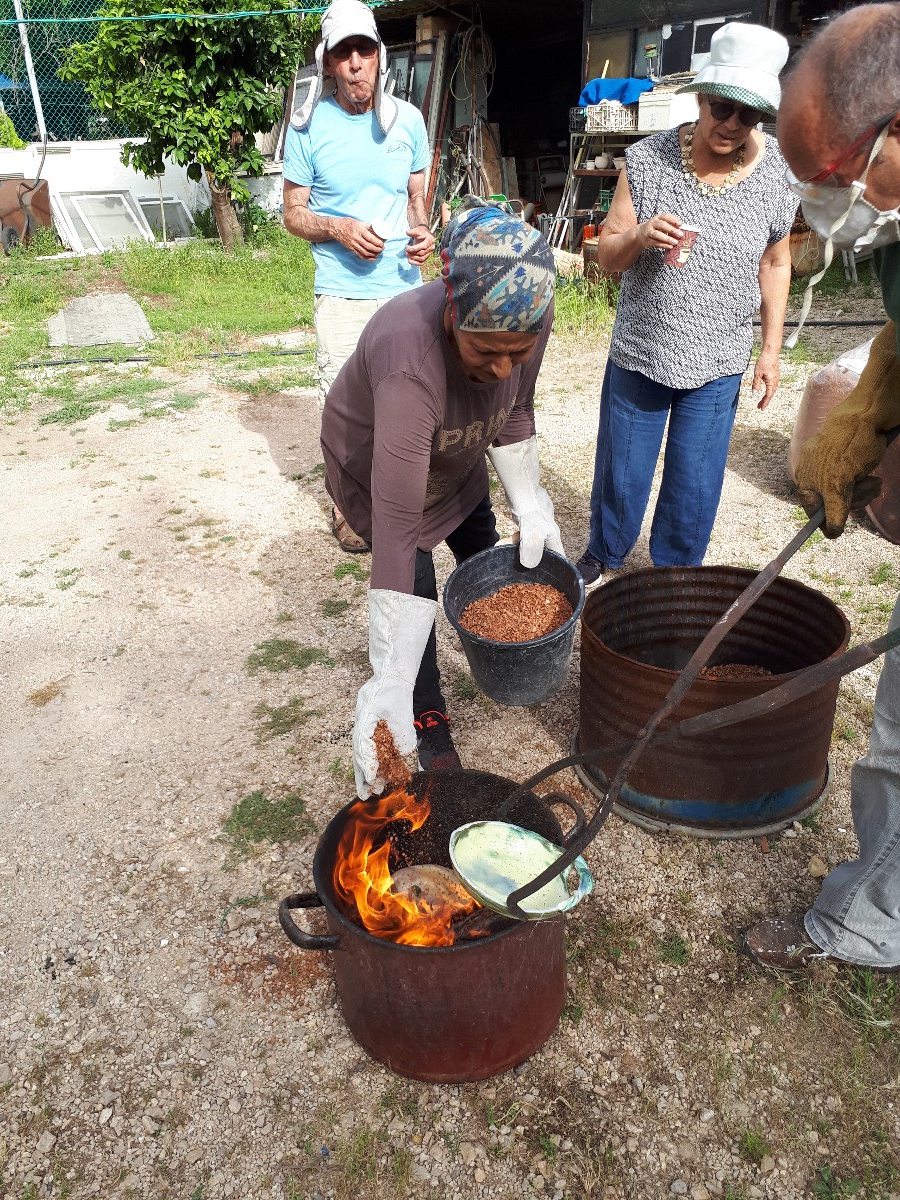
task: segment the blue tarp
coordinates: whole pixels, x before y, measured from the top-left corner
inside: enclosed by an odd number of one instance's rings
[[[651,80],[632,77],[626,78],[597,78],[588,82],[582,92],[578,103],[580,107],[599,103],[602,100],[614,100],[624,104],[632,104],[637,102],[641,94],[653,89],[653,84]]]
[[[20,85],[15,83],[14,81],[2,73],[0,73],[0,90],[17,90]]]

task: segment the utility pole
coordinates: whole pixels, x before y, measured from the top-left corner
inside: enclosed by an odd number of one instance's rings
[[[13,0],[14,8],[18,25],[20,40],[22,46],[25,64],[35,111],[37,125],[41,141],[46,142],[47,134],[39,92],[31,55],[26,25],[20,0]]]

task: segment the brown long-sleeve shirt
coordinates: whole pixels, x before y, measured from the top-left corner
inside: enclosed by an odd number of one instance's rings
[[[393,298],[368,321],[355,351],[330,388],[323,411],[321,440],[325,462],[327,490],[354,530],[372,544],[371,586],[412,594],[416,549],[431,550],[471,513],[489,490],[485,453],[488,445],[507,445],[526,440],[535,433],[533,406],[535,384],[552,325],[551,311],[529,360],[513,369],[508,379],[491,385],[468,380],[452,350],[442,324],[446,293],[440,280]]]

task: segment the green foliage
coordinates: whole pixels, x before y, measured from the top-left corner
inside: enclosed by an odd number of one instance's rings
[[[18,135],[10,117],[3,112],[0,112],[0,147],[6,148],[19,149],[25,148],[26,144]]]
[[[356,561],[351,560],[341,563],[335,567],[333,573],[335,579],[340,580],[348,576],[359,582],[365,581],[369,576],[369,571]]]
[[[154,22],[120,22],[98,25],[93,41],[69,46],[59,77],[84,84],[97,111],[124,120],[134,135],[148,139],[145,143],[125,142],[122,162],[150,176],[162,172],[164,155],[187,168],[190,177],[198,181],[205,172],[220,187],[227,188],[233,200],[248,201],[249,191],[238,175],[261,176],[265,163],[253,140],[256,133],[269,131],[281,117],[282,89],[290,84],[299,61],[319,22],[314,19],[285,16],[212,21],[187,14],[243,11],[237,0],[176,0],[166,10],[186,13],[183,19]],[[99,15],[147,15],[160,11],[156,0],[104,0]],[[289,0],[273,0],[272,10],[291,7]]]
[[[305,708],[306,700],[302,697],[294,697],[284,705],[273,707],[265,703],[258,704],[254,710],[254,715],[260,723],[256,738],[261,741],[276,737],[286,736],[302,726],[310,717],[321,714],[320,710],[310,710]]]
[[[280,672],[293,669],[306,669],[315,662],[331,667],[334,663],[324,650],[314,647],[304,647],[294,640],[273,638],[257,645],[252,653],[248,656],[246,665],[248,673],[252,675],[261,670]]]
[[[612,327],[618,290],[616,286],[607,281],[593,283],[583,278],[558,279],[556,285],[554,331],[558,334],[574,334],[583,333],[608,334]]]
[[[813,1185],[813,1196],[818,1200],[838,1200],[859,1194],[862,1185],[857,1178],[841,1179],[834,1174],[830,1164],[826,1163],[820,1167]]]
[[[304,802],[298,792],[291,792],[276,800],[269,800],[261,790],[256,790],[245,797],[235,805],[231,813],[223,822],[223,835],[229,843],[233,855],[245,856],[261,843],[297,841],[313,830],[314,826],[306,814]]]
[[[756,1129],[747,1129],[742,1132],[736,1141],[741,1155],[746,1161],[751,1162],[758,1166],[770,1151],[769,1147],[761,1131]]]
[[[690,957],[690,950],[686,941],[679,935],[672,933],[658,939],[658,950],[661,961],[676,965],[684,965]]]

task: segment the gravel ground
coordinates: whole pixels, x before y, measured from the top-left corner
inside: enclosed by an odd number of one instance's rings
[[[864,973],[822,968],[795,981],[756,969],[736,952],[736,934],[760,912],[808,905],[826,868],[854,854],[848,769],[865,744],[877,668],[844,681],[832,749],[834,784],[819,817],[766,840],[715,841],[653,835],[613,817],[588,853],[597,889],[567,920],[569,1004],[550,1042],[514,1072],[477,1084],[432,1087],[402,1079],[364,1055],[343,1023],[329,956],[295,951],[280,932],[274,910],[281,895],[310,888],[317,834],[353,793],[348,772],[354,693],[366,676],[365,570],[357,580],[328,532],[313,391],[241,393],[228,380],[197,372],[187,382],[197,407],[121,426],[134,412],[120,405],[73,426],[37,423],[52,407],[35,379],[35,407],[7,427],[0,493],[7,529],[2,550],[0,930],[0,1179],[5,1200],[63,1197],[295,1200],[314,1197],[575,1198],[892,1196],[900,1193],[896,990]],[[781,393],[763,415],[743,396],[709,562],[762,566],[799,527],[784,457],[805,380],[820,361],[875,332],[843,329],[809,335],[812,360],[786,369]],[[583,548],[604,346],[593,339],[553,339],[539,385],[538,419],[544,468],[570,554]],[[505,710],[477,694],[444,618],[438,637],[463,762],[519,780],[566,752],[577,717],[578,652],[565,689],[543,707]],[[883,631],[900,581],[900,552],[861,520],[836,544],[816,539],[786,570],[844,606],[857,637]],[[271,799],[302,796],[312,828],[241,854],[221,826],[239,800],[259,790]],[[271,666],[276,637],[304,648],[291,670],[252,669],[254,651]],[[292,700],[292,728],[267,737],[266,721]],[[630,565],[649,565],[645,535]],[[589,803],[573,775],[558,782]]]

